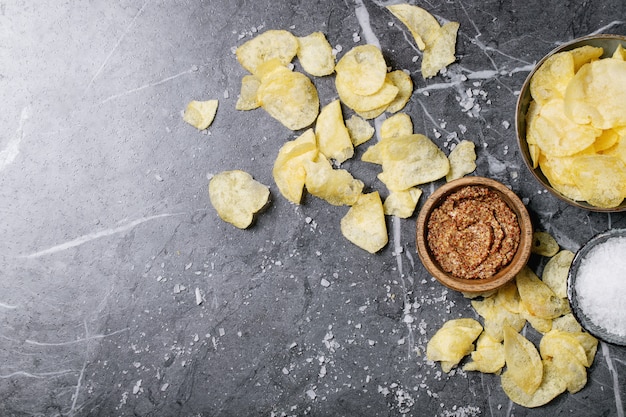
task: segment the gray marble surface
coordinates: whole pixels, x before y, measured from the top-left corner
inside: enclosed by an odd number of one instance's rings
[[[287,29],[299,36],[322,30],[339,56],[357,44],[379,41],[390,68],[410,70],[416,88],[407,108],[417,132],[429,135],[446,153],[457,140],[468,139],[477,144],[477,174],[497,179],[511,187],[526,203],[536,228],[553,233],[563,248],[575,250],[593,235],[610,227],[626,227],[626,214],[591,213],[562,203],[538,185],[523,164],[515,139],[514,113],[517,94],[528,73],[543,55],[563,42],[592,33],[626,34],[626,4],[623,0],[573,1],[522,1],[438,0],[417,3],[442,20],[460,21],[455,62],[446,73],[425,81],[419,71],[421,58],[405,28],[385,9],[386,1],[231,0],[44,2],[10,0],[0,2],[0,249],[0,416],[507,416],[622,416],[626,393],[626,349],[602,343],[583,390],[574,395],[564,394],[540,409],[526,409],[510,402],[500,387],[498,376],[458,371],[447,374],[425,358],[425,344],[444,321],[458,317],[476,317],[467,299],[435,282],[421,266],[415,250],[414,218],[388,218],[390,244],[373,256],[343,239],[338,225],[346,210],[309,196],[300,207],[286,202],[272,181],[271,166],[281,144],[297,136],[260,110],[245,112],[234,110],[243,71],[233,52],[237,46],[268,29]],[[271,188],[272,204],[251,229],[240,230],[220,220],[210,204],[206,186],[211,175],[227,169],[244,169]],[[190,100],[220,99],[217,117],[207,132],[199,132],[182,121],[181,112]],[[344,165],[371,190],[383,190],[376,166],[359,161],[366,144]],[[332,77],[314,79],[323,105],[336,98]],[[425,185],[422,202],[438,184]]]

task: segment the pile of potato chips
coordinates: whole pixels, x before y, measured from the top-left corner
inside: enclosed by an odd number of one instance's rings
[[[350,241],[371,253],[379,252],[388,242],[385,214],[406,218],[413,214],[422,191],[416,186],[446,177],[448,182],[474,171],[476,155],[473,142],[463,141],[447,156],[426,136],[414,133],[411,118],[402,111],[413,93],[413,83],[409,74],[402,70],[390,71],[380,49],[372,44],[359,45],[346,52],[336,64],[332,49],[322,32],[316,32],[304,37],[297,37],[285,30],[267,30],[236,48],[236,56],[240,64],[250,73],[242,78],[240,94],[236,106],[240,110],[252,110],[260,107],[290,130],[304,130],[296,139],[286,142],[280,149],[274,163],[272,173],[280,193],[293,204],[301,204],[305,191],[334,205],[351,207],[341,221],[341,233]],[[430,77],[454,60],[456,29],[450,31],[446,25],[440,27],[435,18],[416,6],[399,7],[393,6],[388,9],[407,24],[424,53],[424,59],[430,63],[421,70]],[[368,121],[385,113],[393,114],[382,123],[379,142],[366,150],[361,160],[381,165],[379,179],[388,187],[389,195],[383,202],[378,191],[365,193],[363,182],[337,166],[354,156],[354,149],[374,136],[375,130]],[[320,100],[315,86],[309,77],[325,77],[333,74],[338,97],[320,108]],[[342,104],[355,113],[348,119],[344,118]],[[304,72],[296,71],[292,62],[296,56]],[[214,184],[213,194],[229,194]],[[240,224],[249,224],[247,215]]]
[[[584,387],[587,381],[586,369],[592,365],[596,353],[598,340],[583,330],[570,311],[566,290],[567,275],[574,255],[571,251],[561,249],[552,236],[544,232],[537,232],[534,238],[533,252],[548,257],[541,279],[528,267],[524,267],[512,282],[489,294],[468,294],[472,299],[471,304],[482,319],[482,323],[470,317],[447,321],[429,341],[427,347],[427,359],[439,362],[446,373],[459,364],[465,356],[470,355],[471,359],[463,365],[462,370],[501,374],[501,384],[504,391],[512,401],[526,407],[536,407],[546,404],[565,391],[576,393]],[[541,336],[539,348],[521,333],[528,322]]]
[[[538,166],[549,181],[551,186],[566,197],[576,201],[583,201],[600,208],[613,208],[619,206],[626,196],[626,51],[619,46],[611,57],[600,59],[604,52],[603,48],[586,45],[575,49],[556,53],[545,60],[530,79],[530,91],[532,98],[526,117],[526,140],[534,169]]]

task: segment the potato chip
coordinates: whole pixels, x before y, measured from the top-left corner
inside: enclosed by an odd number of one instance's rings
[[[567,279],[570,267],[574,257],[574,253],[568,250],[561,250],[547,262],[542,273],[542,281],[548,285],[557,296],[563,298],[567,298]]]
[[[508,283],[497,289],[496,293],[494,295],[494,300],[495,304],[503,307],[512,313],[516,314],[520,314],[520,296],[514,281],[509,281]],[[514,328],[517,326],[513,326]]]
[[[476,350],[470,353],[472,361],[467,363],[463,367],[463,371],[479,371],[483,373],[499,373],[505,364],[504,346],[501,342],[491,337],[488,333],[483,332],[479,337],[476,343]]]
[[[554,189],[566,197],[576,201],[582,201],[584,199],[577,185],[574,181],[574,177],[571,172],[571,163],[574,157],[548,157],[542,154],[539,158],[539,167]]]
[[[496,340],[501,342],[504,338],[504,326],[509,325],[516,331],[520,331],[524,326],[526,322],[522,316],[509,310],[503,305],[496,301],[496,296],[484,298],[483,300],[472,300],[471,305],[483,319],[484,332]]]
[[[347,52],[337,63],[335,68],[337,83],[346,85],[349,90],[358,95],[371,95],[380,90],[385,82],[387,73],[387,65],[381,51],[377,46],[370,44],[356,46]]]
[[[298,130],[310,126],[317,118],[319,111],[319,98],[316,88],[308,77],[301,73],[282,67],[272,72],[263,79],[258,90],[258,99],[261,106],[266,111],[274,118],[291,130]]]
[[[534,329],[540,333],[544,334],[552,330],[553,322],[552,318],[545,318],[537,316],[531,313],[528,308],[527,304],[520,300],[520,316],[531,325]]]
[[[579,391],[586,385],[587,379],[586,365],[587,361],[587,357],[584,349],[577,339],[572,336],[568,333],[557,330],[546,334],[541,338],[540,347],[541,356],[545,359],[551,359],[558,370],[558,376],[565,382],[567,390],[571,393],[575,393]]]
[[[568,332],[573,333],[578,333],[584,331],[572,313],[568,313],[557,318],[553,319],[553,330],[559,330]]]
[[[569,312],[569,304],[567,300],[559,297],[542,281],[537,276],[528,266],[524,266],[515,278],[521,300],[532,315],[544,319],[550,319],[558,317]]]
[[[543,372],[540,386],[532,394],[528,394],[517,382],[509,372],[504,372],[501,378],[501,384],[504,391],[509,398],[515,403],[528,408],[533,408],[542,406],[548,403],[566,390],[566,385],[562,378],[559,377],[560,370],[554,365],[552,360],[547,360],[543,359],[542,364]]]
[[[438,35],[440,28],[439,22],[428,12],[424,9],[417,6],[406,4],[387,5],[387,9],[407,27],[413,36],[419,49],[423,51],[428,45],[432,45]]]
[[[238,110],[252,110],[261,107],[257,97],[258,90],[261,83],[260,79],[253,75],[247,75],[242,78],[241,85],[240,93],[235,107]]]
[[[626,129],[613,129],[618,133],[619,137],[617,141],[613,146],[600,152],[602,154],[616,157],[622,161],[622,162],[626,163]]]
[[[359,116],[357,115],[353,115],[345,121],[346,128],[347,128],[352,142],[354,147],[358,146],[366,142],[372,138],[375,132],[375,128],[368,122]]]
[[[291,202],[299,205],[302,199],[306,175],[305,165],[306,161],[313,161],[317,158],[318,152],[317,141],[313,129],[308,129],[297,138],[284,144],[280,149],[274,164],[272,173],[277,186],[282,195]]]
[[[258,66],[262,63],[277,57],[283,65],[288,65],[297,54],[299,44],[297,38],[289,32],[285,30],[268,30],[239,46],[236,50],[236,55],[237,59],[242,66],[251,73],[255,74]]]
[[[456,60],[455,53],[456,41],[459,24],[458,22],[447,22],[439,30],[433,44],[429,47],[428,43],[424,53],[421,68],[422,75],[425,79],[430,78],[438,74],[440,70],[446,67]]]
[[[599,155],[587,155],[578,157],[573,160],[571,168],[574,178],[575,183],[577,184],[582,196],[588,203],[597,207],[606,208],[612,208],[620,205],[626,195],[626,164],[619,158],[609,155],[597,154]]]
[[[428,360],[433,361],[440,361],[442,366],[442,370],[447,373],[463,359],[467,355],[471,353],[474,349],[474,342],[482,332],[482,325],[477,321],[470,318],[461,318],[446,321],[427,343],[426,354]]]
[[[590,45],[585,45],[568,51],[572,56],[574,63],[574,71],[577,72],[583,65],[592,61],[600,58],[604,52],[603,47],[597,47]]]
[[[626,75],[626,61],[614,59],[600,59],[583,65],[566,87],[564,113],[574,122],[583,125],[589,124],[598,129],[608,129],[618,126],[626,125]]]
[[[354,153],[354,147],[349,133],[345,125],[341,108],[340,100],[335,100],[322,108],[316,122],[315,131],[318,143],[319,151],[329,159],[333,159],[339,164],[352,157]]]
[[[268,187],[253,179],[251,175],[241,170],[223,171],[213,176],[209,183],[209,195],[211,203],[221,219],[241,229],[245,229],[251,225],[254,219],[254,215],[268,204],[270,193]]]
[[[394,115],[389,117],[382,122],[380,128],[380,134],[381,140],[388,138],[398,137],[405,136],[413,134],[413,124],[409,115],[405,113],[398,113]]]
[[[218,100],[198,101],[195,100],[188,103],[183,116],[184,121],[200,130],[207,129],[212,123],[216,114],[218,105]]]
[[[415,210],[418,200],[422,194],[422,190],[416,187],[409,188],[411,189],[400,191],[392,191],[385,200],[383,206],[385,214],[402,218],[408,218],[412,216]]]
[[[553,99],[563,99],[568,83],[574,78],[575,72],[575,68],[573,55],[568,51],[564,51],[555,54],[547,58],[535,72],[531,78],[530,83],[530,91],[533,99],[542,105]]]
[[[612,56],[613,59],[621,60],[622,61],[626,61],[626,49],[624,49],[620,43],[616,48]]]
[[[341,78],[335,78],[335,85],[340,99],[344,104],[358,113],[365,119],[372,119],[383,113],[390,103],[394,100],[398,93],[398,88],[389,81],[384,81],[382,87],[371,95],[361,95],[354,92],[349,85],[344,82]]]
[[[275,71],[286,70],[292,70],[281,62],[280,58],[272,58],[265,61],[261,62],[257,67],[255,74],[254,74],[261,82],[267,77]]]
[[[401,110],[405,107],[413,93],[413,82],[410,75],[401,70],[396,70],[388,73],[387,80],[389,81],[398,88],[398,92],[395,98],[389,105],[386,110],[391,113],[395,113]]]
[[[601,135],[602,130],[589,125],[581,125],[572,121],[566,115],[564,111],[565,106],[563,100],[559,99],[552,99],[542,105],[539,116],[534,119],[534,123],[528,127],[533,137],[536,141],[542,152],[549,156],[570,156],[584,150],[594,143],[597,137]]]
[[[334,169],[328,160],[324,157],[318,157],[315,162],[310,161],[306,161],[305,166],[306,173],[305,186],[308,192],[313,195],[324,200],[333,205],[339,206],[346,205],[353,205],[358,199],[362,191],[364,186],[363,182],[353,177],[347,170],[341,169]]]
[[[382,146],[378,146],[380,142],[376,143],[376,144],[369,146],[363,154],[361,158],[362,161],[372,163],[379,165],[383,164]]]
[[[531,246],[532,253],[547,257],[551,257],[557,254],[560,248],[558,243],[554,237],[550,234],[546,232],[540,231],[535,231],[533,233],[532,248]]]
[[[388,236],[385,217],[382,202],[378,192],[376,191],[366,194],[361,194],[356,202],[342,219],[340,224],[342,233],[344,237],[357,246],[371,253],[375,253],[382,249],[388,242]]]
[[[586,355],[586,362],[582,364],[590,368],[594,361],[597,350],[598,341],[595,337],[588,333],[581,330],[577,332],[570,332],[571,335],[579,341],[585,351]]]
[[[543,365],[539,353],[533,344],[527,339],[510,326],[505,324],[503,331],[504,337],[503,342],[506,366],[507,368],[503,375],[512,379],[518,387],[528,395],[532,395],[541,384],[543,377]]]
[[[467,140],[463,140],[453,148],[448,157],[450,164],[450,169],[446,177],[447,182],[460,178],[472,172],[476,169],[476,162],[475,144],[472,142]]]
[[[385,139],[373,146],[380,147],[383,170],[377,177],[391,190],[400,191],[422,184],[437,180],[445,176],[449,170],[449,162],[445,154],[426,136],[418,134],[404,136]]]
[[[303,37],[297,37],[299,46],[297,56],[304,70],[311,75],[319,77],[333,74],[335,66],[335,60],[331,46],[322,32],[315,32]]]

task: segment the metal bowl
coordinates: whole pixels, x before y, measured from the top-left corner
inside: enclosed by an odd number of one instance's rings
[[[539,61],[524,82],[517,101],[516,112],[516,131],[518,144],[524,161],[526,165],[538,182],[550,192],[558,198],[576,207],[592,211],[601,212],[617,212],[626,211],[626,198],[619,206],[612,208],[601,208],[593,206],[583,201],[577,201],[566,197],[552,187],[547,179],[539,167],[534,168],[526,140],[526,115],[530,103],[532,99],[530,92],[530,81],[537,70],[548,58],[556,53],[574,49],[582,46],[589,45],[597,47],[601,47],[605,50],[602,58],[610,57],[619,45],[626,48],[626,36],[603,34],[597,34],[576,39],[560,46],[554,49]]]
[[[588,253],[598,245],[604,243],[612,238],[621,237],[626,238],[626,229],[612,229],[595,236],[591,239],[578,250],[575,255],[569,270],[567,282],[567,293],[571,308],[574,315],[583,328],[596,337],[610,343],[623,346],[626,346],[626,336],[622,336],[609,331],[599,323],[595,322],[583,309],[579,301],[580,294],[577,292],[576,285],[579,270],[582,262]]]
[[[492,179],[474,176],[468,176],[445,184],[438,188],[427,200],[418,215],[416,227],[416,235],[417,251],[421,261],[430,274],[447,287],[461,292],[472,293],[481,293],[497,289],[512,280],[527,262],[530,257],[533,233],[531,219],[525,206],[516,194],[503,184]],[[516,253],[510,263],[490,277],[483,279],[467,279],[455,277],[442,269],[431,252],[427,241],[428,229],[427,225],[432,211],[442,203],[446,197],[462,188],[475,185],[487,187],[499,194],[516,215],[520,228],[520,241]]]

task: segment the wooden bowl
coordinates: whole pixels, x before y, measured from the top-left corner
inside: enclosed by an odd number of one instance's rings
[[[527,262],[531,252],[533,230],[529,214],[525,206],[516,194],[503,184],[489,178],[470,176],[449,182],[437,189],[426,201],[417,218],[417,251],[422,263],[429,273],[445,286],[451,289],[467,293],[480,293],[497,289],[513,279]],[[444,201],[446,197],[467,186],[483,186],[495,191],[516,215],[521,231],[519,244],[516,252],[510,263],[498,271],[491,277],[482,279],[471,279],[459,278],[444,271],[439,265],[431,251],[427,242],[427,225],[432,212]]]
[[[516,109],[516,129],[517,141],[525,164],[536,180],[553,195],[571,205],[579,208],[597,212],[619,212],[626,211],[626,198],[619,206],[612,208],[602,208],[593,206],[584,201],[577,201],[563,195],[552,186],[539,167],[534,167],[526,138],[526,116],[530,103],[532,99],[530,91],[530,81],[538,69],[548,58],[557,53],[570,50],[587,45],[603,48],[604,52],[601,58],[610,57],[615,51],[619,45],[626,49],[626,36],[606,34],[597,34],[575,39],[554,49],[541,59],[527,77],[520,91],[517,102]]]

